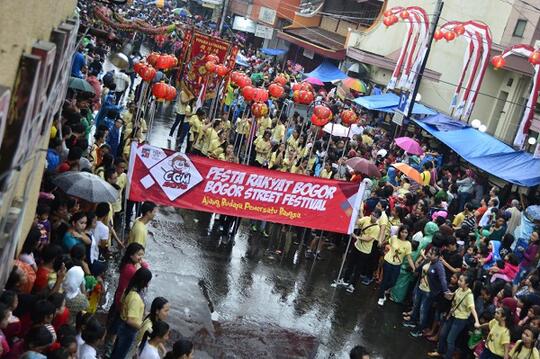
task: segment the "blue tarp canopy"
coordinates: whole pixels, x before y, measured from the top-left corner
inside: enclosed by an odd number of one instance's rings
[[[341,80],[347,78],[347,75],[340,70],[333,64],[327,61],[325,61],[319,65],[319,66],[309,73],[303,75],[307,77],[312,77],[317,79],[323,82],[329,82],[337,80]]]
[[[287,50],[275,48],[262,48],[261,51],[263,54],[271,56],[277,56],[282,55],[287,52]]]
[[[529,153],[516,150],[488,134],[479,131],[452,119],[445,115],[440,114],[421,120],[413,119],[415,123],[456,152],[465,160],[482,170],[513,184],[521,186],[530,187],[540,184],[540,159],[536,159]]]
[[[384,94],[358,97],[353,101],[363,107],[370,110],[375,110],[385,112],[394,113],[396,109],[399,104],[399,96],[393,93],[388,93]],[[412,113],[418,115],[436,115],[437,112],[420,103],[415,103],[413,109]]]

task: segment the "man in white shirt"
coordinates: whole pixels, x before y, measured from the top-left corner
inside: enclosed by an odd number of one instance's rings
[[[78,349],[78,359],[98,359],[96,348],[102,344],[105,334],[105,328],[100,324],[98,320],[94,318],[90,318],[86,324],[82,332],[82,338],[85,342]]]
[[[119,72],[115,71],[113,76],[114,82],[116,86],[115,90],[116,94],[116,104],[117,104],[121,103],[121,99],[127,89],[129,89],[131,81],[130,77],[126,74],[124,70],[123,70]]]
[[[93,275],[98,275],[103,272],[106,266],[106,262],[99,260],[100,256],[100,249],[105,252],[110,244],[110,232],[109,228],[106,224],[108,221],[110,209],[110,205],[105,202],[100,202],[96,208],[96,219],[97,217],[96,226],[93,231],[92,242],[90,248],[90,257],[89,259],[91,271]]]
[[[497,210],[499,203],[497,199],[491,198],[488,203],[488,208],[480,219],[479,224],[480,227],[487,227],[491,222],[492,217],[493,219],[493,214],[497,212]]]

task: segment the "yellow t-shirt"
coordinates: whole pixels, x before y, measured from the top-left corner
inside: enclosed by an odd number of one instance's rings
[[[287,141],[287,151],[294,150],[295,152],[298,148],[298,139],[296,139],[291,135]]]
[[[272,148],[270,141],[266,141],[261,137],[259,137],[254,141],[256,154],[255,161],[258,163],[262,165],[268,160],[269,155]]]
[[[460,227],[462,223],[465,219],[465,215],[462,211],[455,216],[453,221],[452,224],[455,227]]]
[[[188,122],[190,126],[190,141],[195,144],[197,141],[202,131],[202,122],[197,115],[194,115],[189,118]]]
[[[123,189],[126,187],[127,183],[127,177],[126,173],[121,173],[118,177],[116,183],[119,188],[118,194],[119,193],[118,197],[116,201],[112,203],[112,207],[115,214],[116,213],[120,212],[122,208],[123,196]]]
[[[328,171],[325,170],[327,169],[323,169],[320,173],[320,177],[323,178],[327,179],[331,179],[332,175],[332,170]]]
[[[429,186],[431,179],[431,173],[428,171],[426,170],[421,173],[422,183],[423,186]]]
[[[264,134],[265,130],[271,128],[272,124],[272,120],[268,117],[264,117],[260,119],[259,119],[258,123],[257,136],[261,136],[261,138]]]
[[[140,326],[143,321],[145,306],[143,301],[141,297],[137,292],[132,290],[122,299],[121,311],[120,316],[122,320],[126,321],[128,318],[136,322]]]
[[[498,321],[496,319],[492,319],[489,323],[490,332],[489,332],[486,343],[487,348],[495,355],[504,356],[504,351],[505,345],[510,343],[510,333],[508,328],[499,325]]]
[[[398,236],[391,236],[389,242],[390,250],[385,254],[384,259],[387,262],[394,265],[402,265],[404,258],[412,253],[412,247],[411,242],[405,240],[401,240],[396,237]]]
[[[538,350],[538,349],[533,346],[532,351],[528,349],[523,346],[521,347],[520,352],[516,353],[518,346],[522,341],[523,340],[518,340],[515,345],[512,349],[509,354],[510,355],[510,359],[540,359],[540,354]]]
[[[361,252],[367,254],[371,253],[373,242],[375,240],[378,238],[380,231],[380,227],[378,223],[371,223],[371,216],[367,216],[360,218],[357,222],[357,228],[362,229],[361,236],[365,236],[373,238],[371,241],[356,240],[355,245],[356,249]]]
[[[430,263],[428,262],[422,266],[420,282],[419,283],[419,289],[420,289],[425,292],[430,292],[430,290],[428,280],[428,272],[430,265]]]
[[[373,144],[373,140],[370,136],[363,134],[362,137],[362,143],[368,146],[371,146]]]
[[[282,123],[278,123],[274,128],[272,131],[271,141],[278,143],[282,141],[285,135],[285,127]]]
[[[202,144],[201,153],[202,151],[203,155],[208,156],[216,150],[220,145],[220,141],[219,136],[217,132],[214,128],[210,127],[206,130],[204,137],[204,141]]]
[[[128,244],[135,242],[141,244],[145,248],[148,232],[146,225],[139,219],[136,219],[129,234]]]
[[[474,301],[474,297],[472,293],[471,289],[463,290],[460,288],[458,288],[455,293],[452,303],[451,310],[453,310],[453,316],[458,319],[468,319],[475,305]]]
[[[250,131],[250,124],[247,118],[239,118],[236,123],[236,127],[235,131],[239,134],[244,135],[248,135]]]
[[[386,239],[390,234],[391,225],[390,225],[388,217],[386,213],[387,212],[382,211],[381,216],[378,220],[377,223],[378,223],[380,227],[385,226],[385,237],[382,239]]]

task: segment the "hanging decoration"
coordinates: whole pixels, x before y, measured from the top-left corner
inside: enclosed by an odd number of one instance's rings
[[[452,41],[458,37],[462,38],[466,41],[468,45],[464,55],[462,71],[459,81],[454,91],[450,106],[453,116],[460,117],[464,116],[469,118],[473,109],[486,71],[489,65],[489,56],[492,45],[492,38],[490,29],[488,25],[482,22],[474,20],[463,22],[451,21],[441,26],[439,30],[447,41]],[[465,87],[463,85],[467,77],[468,73],[468,78]],[[464,89],[463,93],[460,92]]]
[[[343,124],[349,126],[358,122],[358,118],[356,114],[353,110],[347,109],[349,110],[343,110],[340,115],[340,117],[342,121]]]
[[[175,87],[169,85],[164,82],[157,82],[159,83],[155,83],[152,87],[152,93],[154,97],[159,100],[172,101],[176,98],[177,93]]]
[[[283,95],[285,90],[284,89],[281,85],[277,83],[273,83],[268,87],[268,91],[271,97],[275,98],[276,99],[281,98]]]
[[[275,77],[274,82],[277,84],[281,85],[283,88],[288,82],[288,81],[286,77],[282,75],[279,75]]]
[[[180,31],[183,26],[181,23],[176,24],[174,23],[167,25],[156,27],[140,19],[129,20],[108,8],[104,6],[99,6],[94,8],[94,16],[111,28],[117,30],[129,32],[141,32],[150,35],[154,35],[171,33],[175,31]]]
[[[411,91],[416,82],[421,64],[425,57],[429,40],[429,18],[426,12],[423,8],[416,6],[411,6],[407,7],[394,7],[384,12],[385,17],[383,21],[386,27],[390,27],[399,22],[398,14],[407,25],[407,30],[397,62],[387,87],[389,89],[399,88],[405,91]]]
[[[253,115],[257,118],[266,116],[268,113],[268,109],[267,105],[263,102],[255,102],[251,107],[251,111]]]
[[[525,109],[513,144],[522,150],[524,148],[534,116],[540,89],[540,62],[540,54],[538,49],[526,44],[517,44],[503,51],[501,55],[496,56],[492,59],[492,63],[495,63],[500,66],[495,68],[502,68],[505,64],[505,58],[511,55],[515,55],[527,57],[534,69],[533,83]],[[538,148],[534,153],[539,153]]]

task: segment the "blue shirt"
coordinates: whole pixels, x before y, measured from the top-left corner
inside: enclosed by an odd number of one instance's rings
[[[82,241],[75,237],[68,231],[69,232],[66,232],[63,238],[62,245],[68,252],[72,249],[71,248],[75,246],[75,245],[82,244]]]
[[[77,51],[73,56],[73,58],[71,70],[71,76],[81,78],[83,78],[83,75],[81,71],[84,66],[86,66],[86,62],[84,56],[81,52]]]

